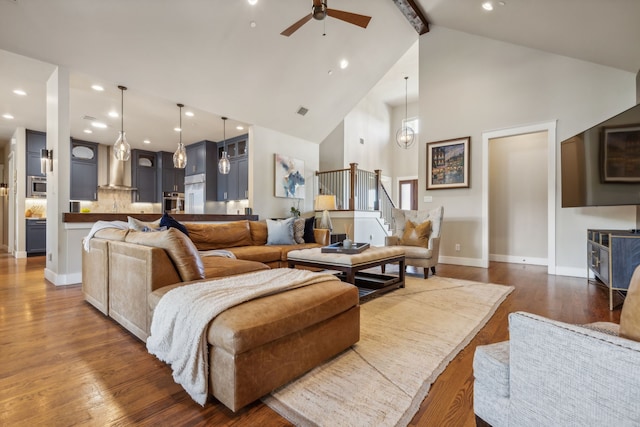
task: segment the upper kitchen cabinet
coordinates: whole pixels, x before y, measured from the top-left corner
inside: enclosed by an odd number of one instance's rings
[[[217,162],[216,155],[216,143],[212,141],[204,140],[186,146],[187,161],[187,165],[185,169],[185,175],[189,176],[198,174],[207,173],[207,166],[211,167],[212,162]]]
[[[78,200],[97,201],[98,174],[98,144],[93,142],[83,141],[71,138],[71,151],[70,190],[70,200]]]
[[[46,149],[46,133],[44,132],[30,130],[26,130],[26,176],[36,176],[45,177],[46,175],[41,172],[41,150]]]
[[[132,186],[136,189],[132,194],[132,202],[138,202],[155,203],[159,201],[157,198],[157,156],[156,152],[134,149],[131,152],[131,172]]]
[[[158,191],[157,200],[161,202],[164,192],[173,192],[184,193],[185,169],[175,168],[173,164],[173,153],[165,152],[157,152],[158,161],[157,166]],[[189,167],[189,157],[187,157],[188,160],[187,167]]]
[[[248,135],[244,134],[230,139],[225,142],[219,142],[217,147],[218,151],[218,159],[222,157],[222,153],[226,148],[229,158],[231,166],[229,175],[223,175],[218,172],[218,201],[239,200],[248,198]]]

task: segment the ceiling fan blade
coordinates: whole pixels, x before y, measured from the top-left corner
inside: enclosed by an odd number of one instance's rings
[[[282,32],[281,31],[281,35],[289,37],[303,25],[307,22],[312,19],[312,14],[309,14],[302,18]]]
[[[368,24],[371,19],[371,17],[339,10],[333,9],[327,9],[327,14],[332,17],[361,27],[366,28]]]

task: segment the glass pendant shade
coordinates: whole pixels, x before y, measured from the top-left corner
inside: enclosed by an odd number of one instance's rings
[[[186,167],[187,163],[187,157],[186,150],[184,145],[181,141],[178,145],[178,147],[173,156],[173,163],[175,168],[179,168],[183,169]]]
[[[230,173],[230,162],[227,151],[223,151],[222,156],[219,160],[218,167],[218,169],[221,174],[225,174],[225,175]]]
[[[173,156],[173,163],[175,168],[185,169],[187,162],[187,157],[186,150],[182,141],[182,108],[185,106],[182,104],[176,104],[179,108],[180,114],[179,125],[180,133],[178,146]]]
[[[129,160],[131,151],[130,144],[127,142],[125,132],[120,130],[119,136],[116,142],[113,147],[114,155],[116,159],[121,161],[125,161]]]
[[[231,164],[228,155],[226,148],[226,123],[227,117],[220,117],[223,121],[223,151],[218,163],[218,169],[220,173],[225,175],[230,173]]]
[[[413,129],[407,125],[408,94],[408,76],[405,76],[405,118],[402,126],[396,133],[396,141],[397,145],[401,148],[406,149],[410,148],[413,144],[415,140],[415,133]]]
[[[127,161],[130,157],[131,149],[130,145],[127,141],[125,131],[124,132],[123,119],[124,114],[123,109],[123,97],[124,91],[128,89],[123,86],[117,86],[121,91],[121,129],[119,133],[119,136],[113,147],[114,157],[118,160],[123,161]]]

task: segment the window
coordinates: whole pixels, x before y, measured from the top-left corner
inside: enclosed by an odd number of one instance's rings
[[[402,121],[402,125],[405,126],[405,125],[409,127],[413,130],[415,134],[419,134],[419,121],[418,117],[411,117],[413,118],[403,119]]]

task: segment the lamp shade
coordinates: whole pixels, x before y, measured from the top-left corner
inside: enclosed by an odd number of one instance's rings
[[[315,210],[337,210],[336,201],[336,195],[318,195],[316,199]]]

